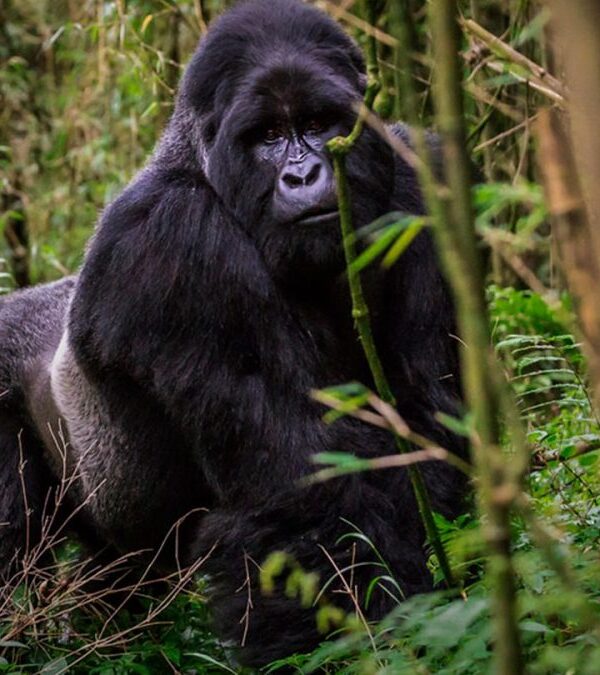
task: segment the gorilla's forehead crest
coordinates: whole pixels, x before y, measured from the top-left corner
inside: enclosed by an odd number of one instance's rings
[[[240,85],[238,92],[253,101],[253,105],[258,112],[261,108],[275,115],[291,119],[326,111],[334,106],[341,109],[349,107],[358,95],[358,91],[344,78],[339,77],[334,68],[310,54],[275,53],[269,61],[253,69]]]
[[[201,114],[229,104],[235,94],[248,80],[250,73],[264,72],[266,67],[278,74],[272,84],[284,84],[285,62],[294,63],[294,69],[287,74],[294,73],[301,79],[303,75],[320,70],[325,77],[337,76],[338,81],[345,81],[348,90],[359,91],[364,83],[364,63],[360,50],[336,23],[320,11],[298,0],[244,0],[214,23],[201,42],[186,71],[181,89],[180,104],[190,105]]]

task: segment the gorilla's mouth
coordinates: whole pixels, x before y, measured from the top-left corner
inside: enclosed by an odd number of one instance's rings
[[[315,209],[304,213],[300,218],[294,220],[294,224],[301,225],[319,225],[334,221],[339,218],[339,211],[336,209]]]

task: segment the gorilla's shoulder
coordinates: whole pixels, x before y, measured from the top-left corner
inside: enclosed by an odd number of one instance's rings
[[[441,163],[442,151],[442,147],[441,140],[438,134],[428,128],[425,132],[425,138],[434,166],[436,174],[439,168],[437,164]],[[413,147],[413,142],[411,138],[411,127],[407,124],[403,122],[395,122],[388,127],[393,136],[412,149]]]
[[[439,181],[444,181],[444,153],[442,140],[439,134],[430,129],[425,129],[425,138],[429,154],[429,159],[434,174]],[[389,131],[404,144],[413,150],[413,143],[411,139],[411,126],[401,122],[396,122],[388,126]],[[396,174],[404,178],[411,175],[414,176],[414,186],[418,185],[414,168],[408,166],[405,161],[397,156],[396,167]],[[473,183],[479,183],[484,181],[484,175],[473,161],[470,166],[471,170],[471,178]]]

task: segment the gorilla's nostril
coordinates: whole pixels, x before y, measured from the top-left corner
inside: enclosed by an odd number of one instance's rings
[[[321,167],[320,162],[312,166],[310,170],[306,176],[304,181],[305,185],[309,186],[315,183],[318,179],[321,172]]]
[[[293,188],[299,187],[304,184],[304,180],[302,176],[295,173],[287,172],[283,174],[282,179],[286,186]]]

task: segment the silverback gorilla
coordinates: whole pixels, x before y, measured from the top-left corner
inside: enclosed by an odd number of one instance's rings
[[[395,453],[391,434],[349,417],[325,425],[322,407],[309,398],[310,389],[356,380],[373,386],[352,322],[339,230],[334,177],[325,141],[351,129],[365,84],[364,64],[358,48],[332,20],[299,0],[247,0],[219,19],[201,42],[184,75],[173,115],[149,163],[102,215],[78,276],[6,296],[0,303],[0,570],[5,576],[40,533],[45,501],[65,470],[77,472],[68,507],[78,513],[72,524],[84,540],[120,553],[163,546],[158,567],[166,569],[212,552],[205,563],[215,624],[222,638],[239,646],[238,659],[254,666],[314,645],[322,638],[315,625],[315,610],[286,595],[284,581],[269,594],[262,590],[257,569],[272,551],[284,550],[306,570],[319,572],[321,584],[336,574],[325,550],[341,571],[351,567],[359,599],[382,569],[370,546],[343,536],[354,526],[372,541],[406,595],[431,589],[424,533],[405,469],[355,474],[307,487],[300,479],[314,471],[310,456],[323,451],[345,451],[367,458]],[[364,274],[376,341],[401,413],[414,430],[462,455],[464,444],[436,422],[436,411],[456,412],[459,390],[452,306],[427,233],[421,233],[392,270],[374,269]],[[422,204],[413,170],[391,151],[387,143],[367,127],[347,161],[355,225],[364,225],[391,211],[422,213]],[[449,517],[459,512],[465,483],[443,462],[421,466],[434,508]],[[390,596],[382,588],[372,594],[365,613],[376,620],[393,606]],[[240,623],[248,602],[247,574],[253,602],[247,627]],[[347,596],[329,593],[333,604],[352,609]],[[67,437],[66,452],[58,451],[58,427]],[[406,130],[398,124],[388,130],[406,139]],[[177,537],[166,536],[179,519]]]

